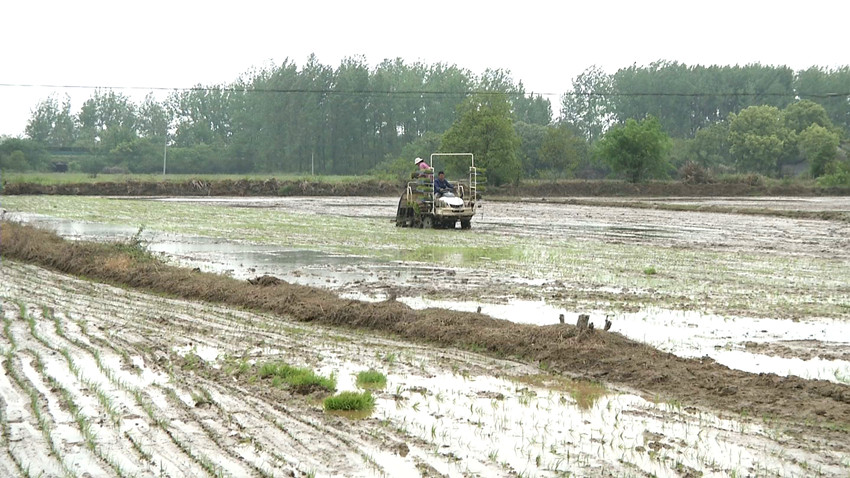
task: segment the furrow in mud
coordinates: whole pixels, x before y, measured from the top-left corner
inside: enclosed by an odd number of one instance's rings
[[[144,357],[143,363],[154,365],[158,361],[169,361],[177,355],[147,338],[155,331],[161,337],[166,330],[173,346],[187,343],[221,348],[222,353],[229,350],[236,356],[263,356],[269,359],[304,360],[304,346],[297,342],[309,337],[335,337],[335,332],[322,329],[315,330],[291,323],[282,326],[279,319],[226,309],[155,298],[169,306],[140,308],[134,298],[149,304],[151,297],[126,291],[113,295],[107,300],[92,303],[65,297],[47,283],[35,288],[23,287],[19,289],[37,290],[37,302],[63,321],[62,327],[80,336],[61,347],[82,346],[88,348],[90,357],[75,360],[80,368],[91,369],[105,368],[97,364],[92,351],[96,349],[100,361],[128,367],[126,356]],[[250,397],[252,391],[225,386],[224,393],[219,395],[218,404],[230,402],[236,416],[245,422],[245,429],[279,431],[265,438],[254,436],[244,437],[251,442],[262,443],[262,448],[272,449],[281,448],[280,443],[292,442],[297,449],[276,452],[277,460],[284,463],[295,463],[304,471],[318,470],[333,474],[358,475],[358,467],[370,467],[367,476],[388,471],[374,456],[380,448],[342,430],[325,426],[320,418],[309,418],[302,406],[292,410],[281,404],[269,405],[262,400],[248,399],[232,400],[234,396]],[[114,369],[107,373],[111,380],[128,388],[140,382],[125,370]],[[149,311],[168,309],[170,317],[182,316],[164,327],[158,314]],[[254,339],[236,342],[228,339],[228,332],[235,330]],[[89,288],[92,295],[103,296],[102,289],[106,287],[81,283],[82,288]],[[192,312],[175,314],[175,305],[203,316],[201,327],[198,319],[192,320]],[[314,353],[338,353],[335,340]],[[424,347],[417,345],[404,345],[407,355],[411,355]],[[422,449],[420,462],[426,463],[436,461]],[[437,352],[439,360],[450,361],[449,352]],[[227,434],[226,430],[213,431],[209,426],[205,433]],[[455,359],[473,355],[463,352],[455,352]],[[402,437],[390,441],[397,444],[409,438]],[[368,338],[373,345],[385,339]],[[179,409],[172,399],[169,408]],[[345,427],[344,421],[338,420],[335,425]],[[317,452],[322,456],[321,460],[314,459]],[[263,469],[259,461],[254,470]],[[195,422],[203,422],[204,418],[196,417]],[[133,315],[133,320],[127,320],[126,314]],[[298,440],[287,440],[286,434]],[[191,414],[184,410],[178,415]],[[176,380],[183,385],[188,381]],[[318,362],[308,358],[305,362]]]
[[[130,368],[126,356],[145,357],[144,363],[154,364],[157,359],[171,360],[176,355],[147,339],[151,334],[161,335],[166,331],[175,344],[186,343],[226,348],[235,341],[214,339],[209,337],[226,337],[233,329],[244,335],[262,333],[270,342],[286,336],[266,331],[273,326],[256,327],[234,325],[233,311],[221,310],[211,311],[209,307],[179,304],[180,308],[194,309],[195,317],[204,317],[201,324],[188,312],[177,312],[174,306],[166,307],[174,319],[164,326],[159,314],[153,312],[159,307],[141,308],[133,298],[149,302],[151,298],[128,292],[113,295],[111,299],[93,304],[64,297],[46,283],[42,287],[20,289],[38,290],[34,303],[52,312],[52,318],[39,317],[36,327],[44,342],[56,342],[53,353],[60,356],[62,349],[69,350],[76,367],[87,370],[101,370],[101,383],[116,384],[109,391],[122,403],[132,402],[134,392],[156,406],[147,426],[155,429],[157,418],[169,423],[168,436],[179,446],[215,450],[215,466],[234,477],[249,474],[270,476],[278,465],[290,470],[324,470],[330,474],[358,475],[356,463],[362,463],[361,450],[339,439],[328,441],[336,432],[296,418],[301,413],[293,413],[277,408],[268,408],[261,413],[244,406],[236,414],[250,423],[246,428],[258,430],[287,430],[290,434],[303,436],[308,448],[291,454],[274,450],[281,447],[280,437],[273,434],[264,439],[219,426],[215,416],[187,404],[180,397],[190,396],[191,392],[177,389],[172,379],[162,375],[146,385],[144,380],[123,368]],[[136,438],[137,446],[127,442],[129,455],[140,455],[139,449],[151,449],[128,422],[136,422],[146,413],[142,410],[127,410],[130,420],[125,419],[124,434]],[[186,450],[183,454],[195,460],[201,467],[214,460],[193,450]],[[57,318],[61,322],[60,329],[79,335],[71,341],[55,334]],[[329,466],[312,458],[318,449],[327,457],[336,457]],[[187,473],[200,471],[159,464],[165,469]],[[246,350],[257,347],[256,340],[240,344]],[[270,413],[274,415],[273,424],[261,417]],[[113,369],[103,363],[124,365]],[[65,315],[78,316],[77,320],[67,319]],[[249,461],[251,465],[246,469],[241,463]],[[262,453],[262,449],[271,450],[275,453]],[[229,461],[225,458],[228,454],[235,459]],[[101,291],[90,291],[96,296]],[[138,390],[146,386],[143,394]],[[137,339],[134,344],[128,337]]]
[[[3,262],[2,306],[7,322],[3,351],[26,347],[20,354],[28,363],[40,356],[44,372],[64,387],[80,411],[96,410],[108,432],[97,438],[117,442],[104,454],[121,453],[133,464],[120,467],[139,476],[158,476],[160,470],[170,476],[366,476],[464,476],[653,475],[804,475],[807,468],[828,476],[839,476],[850,467],[842,462],[849,449],[846,442],[805,435],[805,440],[767,422],[713,413],[659,398],[654,402],[609,387],[589,410],[576,408],[581,392],[563,385],[568,379],[545,375],[537,366],[460,350],[397,341],[375,333],[293,321],[283,316],[166,298],[79,280],[20,263]],[[323,375],[336,374],[339,390],[353,390],[356,372],[374,368],[387,373],[387,388],[373,391],[377,404],[373,417],[357,421],[323,412],[317,395],[302,396],[258,378],[257,366],[271,360],[309,367]],[[27,400],[27,395],[0,380],[2,399]],[[120,475],[112,464],[90,457],[108,477]],[[117,425],[98,394],[107,395],[117,411]],[[0,468],[16,469],[14,460],[1,456]],[[19,305],[23,305],[31,322],[18,317]]]
[[[119,429],[106,423],[90,424],[94,443],[90,446],[96,448],[101,456],[76,461],[82,464],[82,471],[96,470],[99,465],[96,461],[107,462],[114,473],[100,472],[104,475],[127,476],[142,473],[151,476],[165,472],[179,475],[203,476],[203,469],[199,466],[187,466],[188,456],[172,446],[165,446],[171,435],[156,429],[156,421],[152,416],[145,421],[144,404],[134,397],[134,393],[141,397],[147,396],[139,390],[128,385],[127,376],[122,376],[121,372],[97,364],[96,358],[101,358],[101,354],[80,340],[73,340],[61,345],[77,368],[83,372],[89,382],[101,384],[102,392],[120,409],[122,421]],[[66,428],[75,421],[73,416],[62,415],[63,408],[80,409],[80,413],[93,417],[98,416],[102,417],[110,415],[98,406],[97,400],[83,392],[78,381],[68,382],[67,365],[57,364],[55,357],[61,357],[62,353],[56,348],[43,345],[49,341],[65,342],[63,338],[55,337],[45,338],[41,340],[31,340],[28,346],[39,357],[53,357],[46,366],[43,362],[40,367],[53,382],[52,389],[57,390],[65,389],[70,400],[77,396],[80,403],[61,403],[61,397],[50,401],[53,406],[49,416],[59,417]],[[136,435],[139,443],[147,443],[158,450],[157,460],[147,460],[129,440],[123,440],[129,435]],[[76,435],[73,431],[58,429],[62,433],[74,435],[70,442],[61,446],[75,450],[85,446],[86,438],[79,433],[79,422]],[[60,377],[66,377],[65,385],[59,384]],[[38,327],[42,333],[47,333],[48,327]],[[41,353],[37,352],[39,346],[46,348]],[[70,475],[79,476],[79,469]],[[127,457],[136,457],[132,461]]]
[[[161,469],[175,468],[182,473],[217,476],[221,473],[231,476],[244,475],[247,470],[238,463],[221,459],[215,445],[201,439],[205,436],[202,425],[172,406],[168,398],[168,389],[161,389],[168,379],[163,372],[150,371],[146,374],[136,374],[126,359],[127,353],[109,341],[94,337],[83,331],[83,335],[96,346],[93,366],[99,369],[125,392],[123,403],[134,402],[139,409],[127,416],[131,422],[124,429],[124,435],[136,453],[145,458],[155,450],[159,456],[147,461],[156,462]],[[168,441],[172,450],[170,458],[168,452],[163,453],[163,449],[168,450]],[[147,415],[147,424],[138,421]],[[118,364],[117,368],[106,364]],[[192,464],[187,467],[186,461]]]

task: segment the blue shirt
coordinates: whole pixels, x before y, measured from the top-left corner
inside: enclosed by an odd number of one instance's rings
[[[453,189],[453,186],[445,179],[440,179],[439,177],[434,180],[434,190],[435,192],[439,192],[443,189]]]

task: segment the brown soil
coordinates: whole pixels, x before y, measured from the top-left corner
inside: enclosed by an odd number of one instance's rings
[[[264,180],[202,180],[147,182],[133,181],[54,184],[46,185],[31,183],[11,183],[3,185],[2,195],[94,195],[117,196],[394,196],[403,190],[403,183],[394,181],[368,180],[355,182],[335,183],[312,181],[283,181],[273,178]],[[850,188],[821,188],[798,184],[765,184],[759,180],[754,183],[738,182],[722,182],[706,184],[688,184],[680,182],[653,182],[633,184],[621,181],[603,181],[565,180],[548,182],[523,182],[518,185],[505,185],[487,188],[486,197],[510,196],[555,197],[626,197],[643,196],[656,197],[679,196],[689,197],[708,196],[850,196]]]
[[[744,343],[744,346],[748,351],[765,355],[782,357],[787,358],[798,358],[804,360],[809,360],[815,358],[819,358],[825,360],[839,360],[850,361],[850,345],[826,344],[813,340],[797,340],[795,341],[783,341],[775,343],[760,343],[749,341]]]
[[[277,313],[302,321],[389,333],[411,340],[483,351],[501,357],[513,357],[548,366],[551,370],[607,382],[638,390],[650,396],[758,416],[784,419],[800,426],[816,426],[825,435],[836,434],[834,439],[845,441],[850,424],[850,386],[823,381],[731,370],[708,359],[683,359],[625,338],[619,334],[596,330],[579,333],[573,325],[532,326],[494,319],[481,314],[432,309],[417,311],[397,302],[367,303],[342,299],[327,291],[283,282],[277,285],[261,286],[225,277],[165,265],[126,246],[66,241],[51,233],[26,226],[3,222],[0,237],[3,257],[30,262],[67,273],[189,299],[202,300]]]

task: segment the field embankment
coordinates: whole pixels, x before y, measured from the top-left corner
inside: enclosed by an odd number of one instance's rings
[[[342,299],[327,291],[283,282],[268,286],[254,285],[226,277],[164,265],[134,246],[65,241],[52,233],[4,221],[0,237],[3,258],[28,262],[70,274],[167,295],[254,309],[289,316],[299,321],[381,332],[420,342],[478,350],[501,357],[514,357],[564,373],[625,386],[651,396],[740,413],[786,420],[794,426],[811,427],[846,444],[850,423],[850,386],[823,381],[735,371],[707,359],[683,359],[625,338],[619,334],[599,331],[581,333],[571,325],[534,326],[493,319],[481,314],[432,309],[417,311],[395,301],[368,303]]]
[[[362,177],[352,177],[339,181],[306,178],[286,179],[272,177],[264,178],[225,179],[207,178],[176,180],[125,179],[105,180],[101,177],[87,181],[68,182],[64,177],[54,175],[43,181],[28,180],[25,176],[3,183],[2,195],[152,196],[397,196],[404,188],[404,182]],[[703,184],[690,184],[674,181],[658,181],[638,183],[610,180],[593,180],[523,181],[516,185],[488,186],[484,197],[689,197],[712,196],[738,197],[761,196],[850,196],[850,187],[819,187],[809,182],[782,182],[767,180],[754,181],[745,179],[721,181]]]

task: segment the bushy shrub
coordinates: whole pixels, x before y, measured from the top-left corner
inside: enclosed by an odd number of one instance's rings
[[[713,182],[711,175],[707,169],[698,163],[692,161],[688,161],[679,168],[678,174],[681,181],[687,184],[707,184]]]
[[[752,173],[754,174],[749,174],[743,177],[743,183],[749,186],[754,187],[758,187],[764,185],[764,179],[761,175]]]
[[[825,169],[826,174],[825,174],[817,179],[817,185],[824,187],[837,187],[846,186],[850,187],[850,162],[830,162]]]

